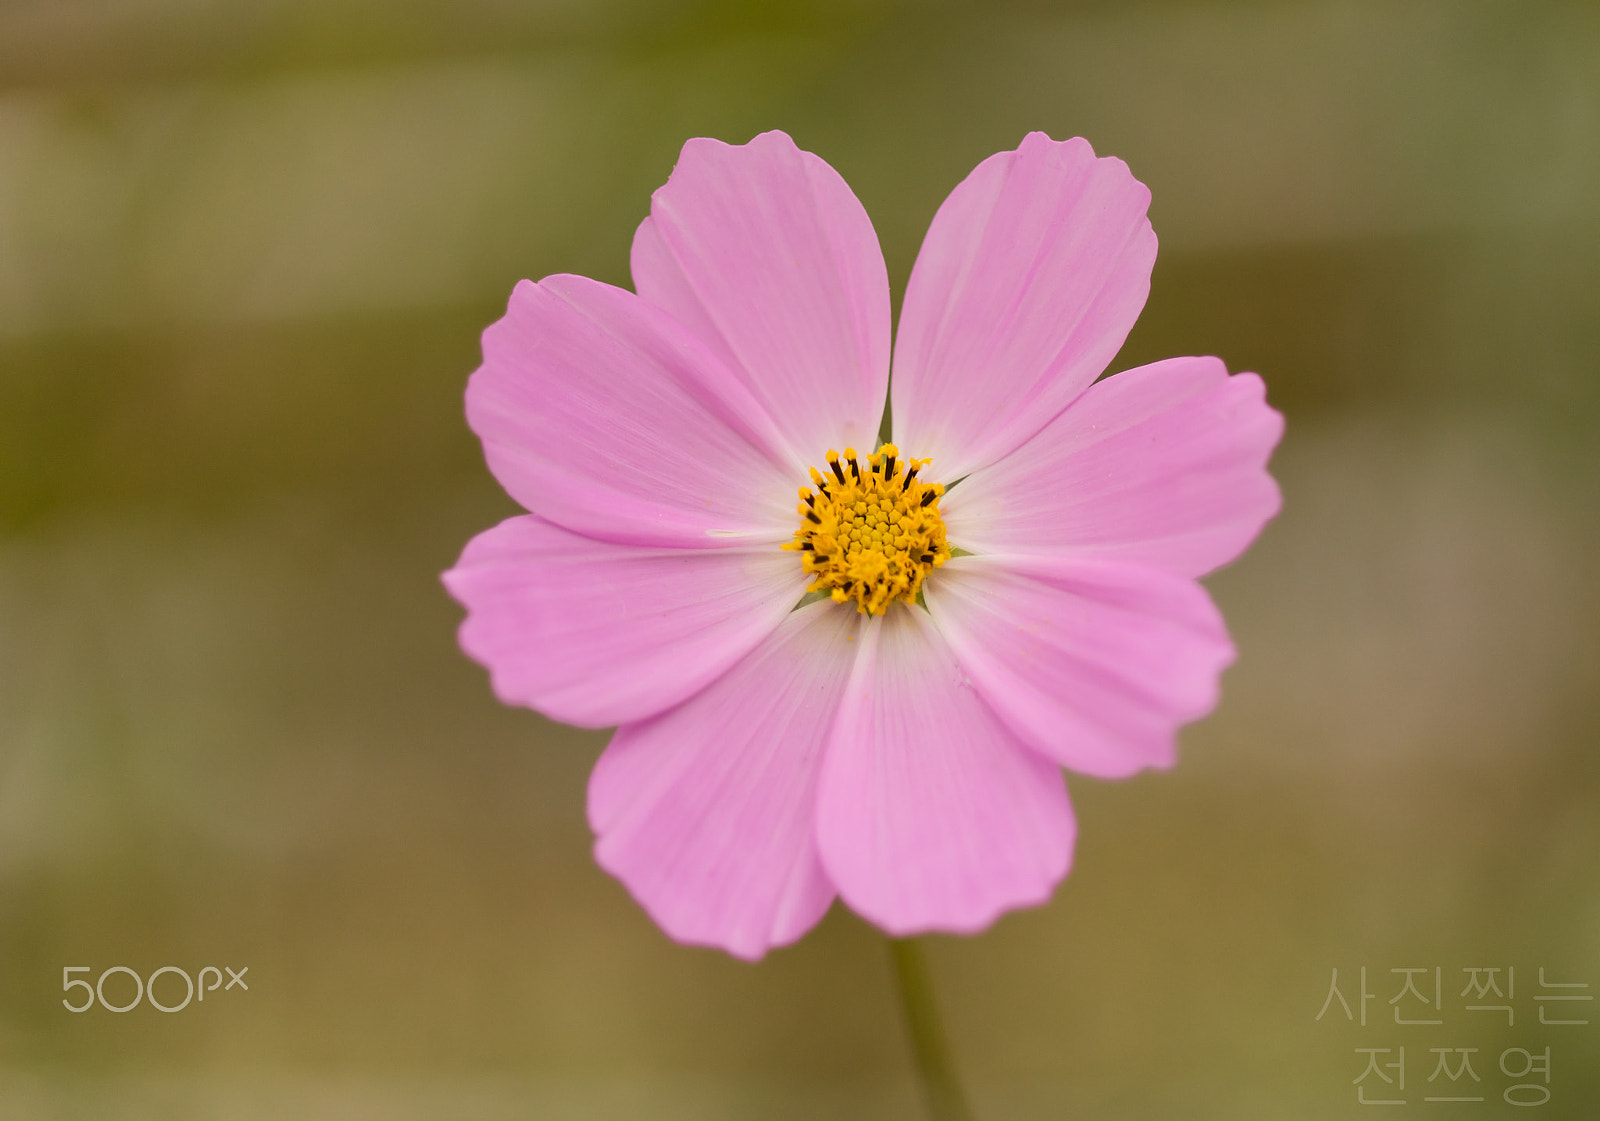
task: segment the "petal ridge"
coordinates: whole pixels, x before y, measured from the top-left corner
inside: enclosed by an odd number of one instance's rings
[[[889,297],[887,273],[870,218],[842,178],[823,159],[798,148],[786,134],[774,129],[738,147],[702,137],[687,142],[669,180],[653,194],[651,212],[636,232],[632,256],[635,286],[642,297],[679,318],[734,370],[783,427],[790,454],[804,464],[814,463],[828,447],[872,446],[885,399],[889,365]]]
[[[466,413],[496,480],[527,510],[580,534],[621,543],[676,547],[777,544],[792,532],[791,496],[800,471],[783,452],[783,441],[763,408],[720,361],[672,318],[631,293],[581,277],[556,274],[538,283],[518,283],[505,316],[484,331],[484,362],[468,381]]]
[[[801,596],[807,579],[792,554],[777,550],[639,548],[582,537],[531,514],[511,518],[470,540],[455,566],[441,576],[449,592],[469,611],[458,632],[462,650],[489,670],[495,694],[504,703],[530,707],[554,719],[584,727],[607,727],[652,716],[687,699],[718,677],[773,631]]]
[[[1003,460],[972,473],[941,502],[950,542],[973,553],[1056,553],[1141,563],[1183,576],[1198,577],[1238,557],[1281,506],[1281,495],[1265,466],[1283,431],[1283,417],[1265,403],[1265,386],[1255,374],[1228,375],[1220,359],[1183,356],[1116,374],[1092,385],[1030,441]]]
[[[908,283],[896,345],[891,386],[896,440],[919,456],[933,457],[941,478],[953,479],[1000,458],[1030,438],[1101,373],[1120,347],[1147,298],[1157,242],[1146,216],[1150,194],[1120,159],[1098,157],[1081,137],[1058,143],[1035,131],[1015,150],[990,156],[951,192],[933,220]]]
[[[845,903],[896,937],[930,930],[972,934],[989,926],[1003,911],[1043,903],[1068,870],[1076,827],[1059,767],[1019,742],[975,691],[924,610],[900,605],[867,623],[823,766],[818,798],[817,836],[823,863]]]
[[[773,634],[713,684],[683,704],[652,719],[621,727],[591,773],[588,806],[597,862],[620,881],[665,932],[681,943],[719,947],[748,961],[799,938],[824,915],[836,892],[817,856],[814,827],[817,778],[825,745],[848,675],[850,642],[859,627],[855,617],[829,603],[814,603],[788,614]]]
[[[952,559],[925,591],[930,614],[979,691],[1005,724],[1032,748],[1072,770],[1105,778],[1123,778],[1145,767],[1169,768],[1175,761],[1178,726],[1210,713],[1220,694],[1220,674],[1236,657],[1221,617],[1205,590],[1192,580],[1144,566],[1073,557],[969,555]]]

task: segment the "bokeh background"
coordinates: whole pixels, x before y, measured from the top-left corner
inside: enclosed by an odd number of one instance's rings
[[[842,171],[875,220],[898,297],[934,208],[974,163],[1036,129],[1086,137],[1150,184],[1161,250],[1148,308],[1113,369],[1176,354],[1213,353],[1263,375],[1289,429],[1274,463],[1286,506],[1250,554],[1209,581],[1242,650],[1217,714],[1185,732],[1179,768],[1123,783],[1071,782],[1082,825],[1075,871],[1050,903],[972,939],[931,939],[927,951],[961,1071],[982,1118],[1311,1119],[1356,1117],[1357,1047],[1408,1047],[1408,1097],[1430,1117],[1504,1117],[1500,1049],[1553,1047],[1548,1119],[1594,1118],[1600,1108],[1600,1009],[1586,1027],[1537,1024],[1537,976],[1600,987],[1600,9],[1588,3],[1357,0],[1082,3],[819,0],[808,4],[576,0],[6,0],[0,3],[0,1118],[17,1119],[917,1118],[919,1111],[880,936],[838,907],[805,941],[754,966],[670,944],[589,858],[583,784],[605,738],[500,707],[453,641],[459,613],[436,581],[470,535],[510,513],[460,415],[479,340],[517,279],[570,270],[626,285],[630,235],[687,136],[734,141],[780,126]],[[61,967],[247,966],[250,985],[171,1014],[64,1011]],[[1434,1047],[1479,1046],[1486,1105],[1422,1105]],[[1444,1027],[1389,1023],[1398,967],[1445,971]],[[1462,1011],[1462,968],[1516,967],[1516,1026]],[[1372,979],[1371,1025],[1315,1018],[1336,967],[1347,995],[1362,965]]]

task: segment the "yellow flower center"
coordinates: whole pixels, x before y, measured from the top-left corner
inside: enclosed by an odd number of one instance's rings
[[[863,465],[852,448],[827,452],[828,473],[810,468],[814,488],[800,488],[800,527],[784,549],[801,551],[803,570],[815,578],[808,591],[830,593],[834,602],[856,601],[858,612],[883,615],[894,600],[914,604],[926,575],[951,556],[938,503],[946,488],[918,480],[917,473],[930,460],[900,460],[897,446],[887,443]]]

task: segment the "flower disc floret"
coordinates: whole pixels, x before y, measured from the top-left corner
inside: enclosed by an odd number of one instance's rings
[[[862,464],[854,448],[846,448],[842,457],[831,448],[826,455],[828,471],[809,470],[815,490],[801,487],[797,512],[802,518],[794,539],[781,547],[802,552],[802,569],[814,578],[807,591],[828,592],[836,603],[854,601],[861,614],[882,615],[895,600],[914,604],[927,575],[951,556],[938,503],[945,487],[918,479],[918,473],[930,460],[901,460],[896,445],[886,444]]]

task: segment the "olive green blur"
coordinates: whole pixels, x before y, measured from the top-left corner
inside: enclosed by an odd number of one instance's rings
[[[3,1121],[888,1120],[922,1116],[883,938],[838,905],[807,939],[755,966],[671,944],[590,857],[584,782],[606,738],[502,707],[453,639],[460,614],[437,580],[472,534],[513,513],[462,418],[462,388],[515,280],[566,271],[627,285],[629,240],[685,139],[783,129],[842,172],[877,224],[897,300],[936,205],[975,163],[1035,130],[1086,137],[1149,185],[1160,248],[1149,305],[1113,369],[1178,354],[1214,354],[1263,376],[1288,429],[1274,462],[1285,510],[1242,561],[1208,579],[1240,649],[1215,716],[1184,731],[1178,768],[1117,783],[1069,780],[1081,827],[1074,870],[1051,902],[970,939],[928,939],[926,967],[975,1116],[996,1121],[1341,1121],[1387,1090],[1356,1048],[1407,1048],[1407,1117],[1504,1119],[1503,1049],[1553,1050],[1544,1121],[1592,1119],[1600,1108],[1600,1003],[1535,1004],[1540,980],[1600,986],[1600,11],[1594,4],[1462,0],[684,3],[641,0],[8,0],[0,5],[0,1117]],[[63,966],[249,970],[178,1013],[63,1009]],[[1469,1048],[1485,1105],[1424,1105],[1437,1048]],[[1466,967],[1516,967],[1515,1018],[1465,1011]],[[1408,968],[1426,994],[1443,972],[1444,1026],[1395,1024],[1428,1010],[1399,994]],[[1363,965],[1372,995],[1366,1029],[1323,1007],[1333,971],[1354,1006]],[[1541,1026],[1540,1010],[1588,1009],[1589,1026]],[[105,999],[125,1003],[133,981],[112,973]]]

